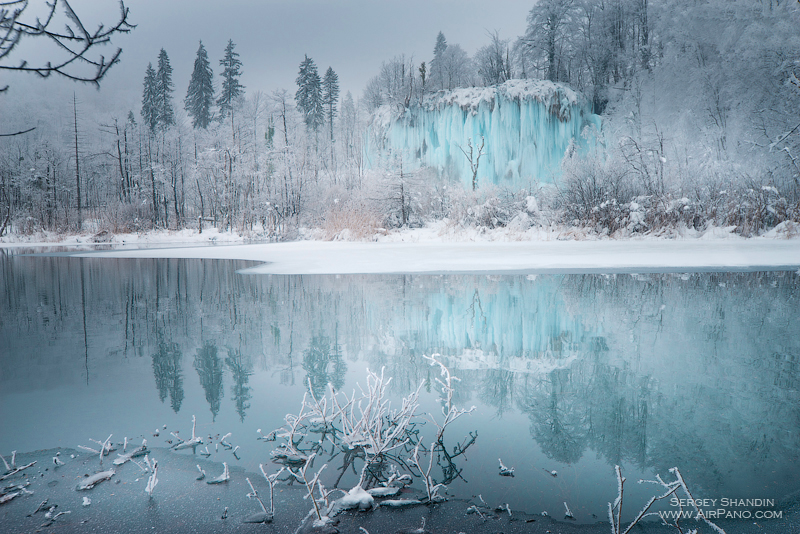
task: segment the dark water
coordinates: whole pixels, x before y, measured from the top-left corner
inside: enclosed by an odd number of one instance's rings
[[[457,464],[463,476],[448,486],[451,496],[467,498],[479,494],[491,504],[508,503],[512,509],[561,515],[566,500],[580,523],[606,518],[607,503],[617,495],[613,466],[619,463],[630,481],[625,494],[634,502],[644,501],[654,490],[632,483],[678,466],[697,497],[782,499],[800,488],[800,276],[792,272],[613,275],[467,276],[261,276],[236,273],[251,263],[213,260],[126,260],[0,256],[0,453],[94,444],[89,439],[147,438],[152,445],[165,446],[171,430],[190,435],[192,414],[197,416],[199,436],[233,433],[227,441],[239,447],[237,460],[228,450],[210,448],[212,459],[256,472],[275,444],[257,441],[258,433],[282,426],[284,414],[297,412],[307,384],[319,395],[330,385],[347,392],[364,383],[366,367],[391,375],[390,392],[396,400],[423,383],[423,411],[438,412],[433,371],[421,356],[437,352],[458,377],[455,400],[460,406],[477,408],[446,431],[451,446],[476,430],[479,437]],[[498,458],[515,469],[515,478],[498,476]],[[420,434],[433,436],[433,427],[420,424]]]

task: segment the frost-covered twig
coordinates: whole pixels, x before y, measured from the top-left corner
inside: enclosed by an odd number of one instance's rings
[[[257,431],[259,435],[260,435],[258,439],[264,441],[275,441],[277,432],[278,431],[274,430],[270,432],[266,435],[263,434],[261,429],[258,429]]]
[[[313,417],[309,419],[310,426],[309,430],[312,432],[325,433],[333,429],[330,420],[333,414],[329,412],[328,405],[328,400],[326,396],[318,400],[314,393],[311,378],[308,376],[308,391],[314,404],[309,404],[309,408],[311,408]]]
[[[42,528],[47,527],[51,525],[56,521],[58,517],[71,513],[71,511],[62,511],[64,512],[59,512],[54,515],[49,511],[45,516],[48,520],[47,522],[41,525]]]
[[[153,491],[158,483],[157,472],[158,474],[158,462],[154,459],[152,463],[153,465],[153,471],[151,476],[149,477],[147,485],[144,491],[152,498]]]
[[[263,464],[259,464],[259,467],[264,477],[267,481],[269,485],[270,491],[270,515],[274,517],[274,488],[277,483],[279,475],[287,469],[283,466],[278,472],[271,475],[267,475],[264,469]]]
[[[698,507],[694,498],[690,492],[684,480],[677,467],[673,467],[669,471],[676,476],[676,480],[685,493],[697,514],[696,517],[701,519],[719,534],[725,534],[724,530],[706,518],[701,509]]]
[[[436,444],[432,442],[427,470],[423,468],[420,461],[419,454],[421,440],[415,447],[412,455],[409,459],[409,463],[416,467],[420,473],[425,486],[429,504],[446,500],[438,493],[441,488],[447,488],[443,483],[436,484],[433,480],[430,474],[432,469],[433,461],[433,449]]]
[[[294,478],[305,485],[307,490],[306,498],[309,498],[312,502],[317,519],[321,521],[323,516],[318,503],[314,497],[314,492],[319,481],[320,474],[328,466],[325,463],[315,474],[310,480],[307,473],[307,472],[316,454],[314,452],[308,459],[306,463],[295,471],[289,470],[289,473],[294,476]]]
[[[249,486],[250,486],[251,492],[246,495],[249,498],[255,498],[261,507],[263,512],[265,516],[271,518],[271,516],[267,510],[263,502],[259,496],[258,493],[252,484],[248,476],[246,480]]]
[[[172,446],[172,450],[180,450],[196,446],[204,443],[201,437],[196,436],[196,418],[194,414],[192,417],[193,426],[192,427],[192,435],[191,439],[187,440],[183,440],[174,433],[172,433],[173,436],[181,442]]]
[[[6,460],[1,454],[0,456],[0,460],[1,458],[5,466],[6,472],[7,472],[12,470],[12,468]],[[16,453],[16,451],[12,451],[12,464]]]
[[[564,501],[565,511],[565,518],[570,519],[575,519],[573,514],[569,507],[568,506],[566,501]]]
[[[199,474],[196,478],[197,481],[200,481],[206,478],[206,473],[201,467],[199,464],[195,464],[199,472]]]
[[[343,424],[344,432],[343,440],[352,447],[361,447],[365,454],[366,460],[360,476],[359,485],[363,486],[368,468],[374,462],[390,452],[404,446],[408,441],[407,432],[419,406],[418,398],[422,383],[409,396],[402,399],[401,408],[391,412],[389,402],[385,397],[391,378],[385,378],[383,367],[379,376],[367,369],[367,389],[362,400],[351,404],[348,424]],[[354,420],[356,404],[360,415],[359,420]]]
[[[30,463],[17,468],[15,467],[8,472],[2,476],[0,476],[0,481],[4,480],[22,471],[31,467],[36,464],[36,460]],[[16,465],[13,462],[12,465]]]
[[[136,457],[146,455],[148,451],[147,446],[147,440],[143,438],[142,445],[134,449],[129,453],[118,454],[118,456],[113,462],[114,465],[121,465],[131,460]],[[127,444],[127,437],[126,439],[126,446]]]
[[[24,494],[33,496],[34,492],[27,489],[31,482],[26,482],[28,483],[15,485],[4,489],[0,490],[0,504],[4,504],[19,496]]]
[[[505,466],[500,458],[498,458],[499,464],[499,472],[500,476],[514,477],[514,469],[513,467],[509,468],[510,467]]]
[[[486,516],[482,513],[478,507],[474,505],[473,505],[469,507],[468,507],[466,511],[467,514],[475,513],[481,517],[481,519],[485,521],[487,520]]]
[[[469,410],[457,408],[453,404],[454,387],[453,383],[461,380],[452,375],[449,369],[441,362],[437,358],[438,354],[433,354],[430,356],[423,355],[423,358],[429,361],[431,366],[439,366],[441,378],[436,377],[436,381],[439,385],[442,393],[440,400],[443,404],[442,411],[444,418],[441,422],[431,416],[430,419],[438,429],[437,438],[437,442],[441,442],[446,427],[464,414],[468,414],[476,409],[474,405]]]
[[[103,481],[111,478],[115,473],[114,468],[106,471],[101,472],[83,479],[77,486],[76,490],[88,490],[92,488],[97,484]]]
[[[219,484],[224,483],[230,480],[229,468],[226,462],[223,462],[224,471],[221,475],[214,479],[207,481],[207,484]]]
[[[702,519],[719,534],[725,534],[724,530],[708,520],[695,503],[693,498],[680,473],[676,467],[669,470],[676,476],[676,480],[671,482],[665,482],[658,474],[655,481],[649,480],[640,480],[639,483],[652,483],[662,486],[665,490],[663,494],[652,496],[625,530],[621,530],[621,510],[623,499],[623,487],[626,479],[622,476],[620,467],[616,465],[615,469],[618,485],[618,495],[614,503],[608,503],[608,511],[612,534],[628,534],[637,523],[646,516],[655,514],[648,511],[655,502],[662,500],[674,494],[678,489],[682,489],[697,512],[696,519]],[[675,525],[678,530],[682,531],[676,520]]]
[[[112,435],[109,435],[107,439],[103,442],[89,438],[91,439],[89,440],[100,445],[100,451],[93,448],[81,445],[77,446],[80,448],[99,455],[100,462],[101,466],[103,462],[103,457],[111,452],[112,448],[110,442]]]

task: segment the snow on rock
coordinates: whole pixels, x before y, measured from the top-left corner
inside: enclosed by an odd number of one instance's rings
[[[371,496],[376,497],[390,497],[398,495],[400,492],[401,488],[392,486],[388,487],[377,487],[366,490]]]
[[[372,495],[366,491],[359,485],[357,485],[350,490],[345,496],[336,501],[336,509],[341,510],[358,509],[364,511],[372,509],[375,503]]]
[[[424,167],[431,167],[441,174],[455,177],[471,188],[472,173],[469,160],[462,150],[469,153],[468,143],[471,138],[475,160],[483,138],[485,144],[478,170],[479,185],[493,184],[515,188],[525,188],[535,181],[550,182],[560,173],[560,164],[567,151],[587,149],[593,137],[585,132],[594,128],[599,131],[601,124],[598,116],[591,113],[588,101],[566,86],[548,81],[510,80],[498,86],[460,89],[433,94],[421,104],[415,104],[401,111],[387,106],[378,109],[373,116],[365,154],[369,167],[392,169],[401,157],[404,171],[411,171]]]
[[[381,506],[393,508],[401,508],[420,505],[424,504],[420,501],[415,499],[388,499],[381,502],[380,505]]]

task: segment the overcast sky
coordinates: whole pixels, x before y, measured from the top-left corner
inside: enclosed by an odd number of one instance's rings
[[[515,38],[524,32],[528,13],[534,0],[231,0],[224,2],[201,0],[126,0],[125,4],[130,10],[130,21],[138,26],[130,34],[115,36],[113,46],[123,48],[122,62],[111,70],[98,95],[83,91],[79,93],[83,100],[106,100],[112,95],[127,101],[140,100],[142,82],[148,61],[155,65],[162,46],[168,53],[174,74],[176,104],[182,101],[185,95],[199,41],[203,40],[218,84],[219,62],[228,39],[233,39],[243,65],[242,81],[248,92],[258,90],[269,92],[282,87],[294,93],[298,68],[306,53],[313,58],[322,76],[329,65],[339,74],[342,97],[349,89],[357,99],[370,78],[378,73],[381,62],[400,54],[413,55],[415,63],[430,60],[437,33],[442,30],[450,44],[459,43],[470,55],[488,42],[487,31],[499,30],[501,38]],[[90,29],[100,22],[113,23],[119,14],[116,0],[72,0],[71,4]],[[62,86],[71,93],[75,86],[64,79],[56,82],[49,80],[46,86],[61,92]],[[19,53],[28,56],[39,43],[31,39],[21,43]],[[6,78],[4,82],[15,86],[16,79]],[[109,46],[103,52],[108,55],[114,51]],[[45,0],[31,0],[32,5]]]

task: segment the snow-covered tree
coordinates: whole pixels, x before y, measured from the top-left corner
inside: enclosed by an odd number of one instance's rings
[[[305,123],[309,130],[316,132],[324,124],[325,114],[321,80],[316,66],[313,60],[306,55],[303,61],[300,65],[299,72],[296,82],[298,88],[295,95],[295,99],[298,108],[304,116]]]
[[[334,141],[334,120],[337,114],[337,109],[339,97],[339,90],[338,75],[329,66],[322,81],[322,100],[325,107],[325,111],[326,119],[329,125],[331,149],[331,164],[333,167],[334,151],[333,147]]]
[[[151,132],[155,131],[158,125],[158,118],[157,85],[156,72],[150,62],[145,72],[141,114],[145,125],[147,125]]]
[[[243,94],[244,87],[240,82],[242,62],[238,59],[240,55],[234,51],[235,45],[232,40],[229,40],[220,63],[223,68],[222,76],[222,87],[217,101],[217,105],[219,109],[219,117],[221,121],[231,113],[232,113],[234,104],[237,98]]]
[[[432,59],[429,64],[430,68],[429,79],[430,77],[430,86],[434,88],[434,90],[441,90],[446,88],[445,78],[443,74],[443,69],[444,55],[448,47],[444,34],[440,31],[437,36]]]
[[[198,48],[196,58],[194,63],[194,67],[184,102],[186,111],[192,118],[192,123],[194,128],[207,128],[211,120],[211,107],[214,101],[213,74],[208,58],[206,50],[201,41]]]
[[[174,85],[172,79],[172,71],[166,51],[162,48],[159,53],[155,87],[156,103],[157,122],[160,127],[165,129],[175,124],[175,115],[172,103],[172,94],[174,89]]]
[[[493,85],[502,83],[512,78],[511,55],[509,45],[509,41],[500,39],[498,32],[491,33],[491,43],[479,49],[476,53],[475,60],[477,72],[485,86]]]
[[[461,46],[457,44],[453,44],[448,46],[442,55],[440,67],[440,75],[442,79],[442,85],[444,89],[450,90],[461,87],[467,87],[472,86],[475,80],[473,62]]]
[[[574,10],[575,0],[540,0],[534,5],[528,16],[528,24],[526,32],[522,39],[524,50],[534,61],[538,68],[544,71],[544,78],[553,81],[560,81],[559,73],[564,67],[564,60],[565,42],[569,35],[570,24]]]

